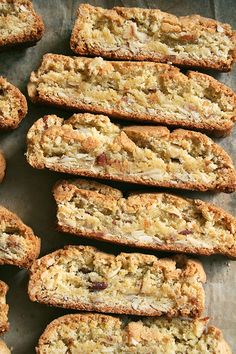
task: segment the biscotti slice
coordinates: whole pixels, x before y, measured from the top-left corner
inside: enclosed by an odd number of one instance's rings
[[[201,133],[183,130],[176,130],[171,133],[166,127],[135,126],[122,128],[110,122],[108,117],[89,114],[76,114],[66,121],[54,115],[46,116],[35,122],[28,132],[27,139],[28,146],[27,157],[29,163],[36,168],[48,168],[55,171],[100,178],[111,179],[147,185],[178,188],[203,191],[212,190],[230,192],[234,191],[236,187],[236,174],[231,159],[221,147],[217,145],[209,138]]]
[[[41,39],[44,31],[44,25],[40,16],[38,16],[34,10],[33,6],[31,1],[27,0],[0,0],[0,50],[10,47],[18,45],[34,45],[37,41]]]
[[[186,75],[180,72],[178,68],[165,64],[146,62],[113,62],[105,61],[101,58],[79,58],[53,54],[46,54],[39,69],[31,74],[28,92],[32,101],[80,111],[106,114],[116,118],[151,122],[155,124],[162,124],[177,127],[183,127],[195,130],[200,130],[220,136],[229,134],[236,118],[236,95],[232,90],[208,75],[196,72],[190,72]]]
[[[207,326],[208,318],[194,319],[196,320],[184,319],[146,318],[134,321],[130,319],[114,317],[100,314],[74,314],[63,316],[51,322],[46,328],[39,340],[36,350],[37,354],[64,354],[68,353],[85,354],[97,353],[102,354],[108,353],[115,354],[124,354],[128,353],[145,354],[178,354],[182,353],[195,354],[228,354],[232,353],[228,345],[225,341],[222,333],[218,328],[211,326]]]
[[[13,129],[17,128],[22,119],[26,116],[27,112],[27,102],[25,97],[20,91],[20,90],[11,84],[4,78],[0,76],[0,129]]]
[[[90,246],[68,246],[63,249],[58,250],[35,261],[31,268],[31,274],[28,289],[30,300],[54,306],[79,310],[154,316],[166,315],[170,317],[180,316],[195,317],[200,316],[204,308],[204,292],[202,283],[205,282],[205,274],[201,264],[197,261],[188,259],[182,256],[173,258],[159,259],[151,255],[134,253],[130,254],[122,253],[116,256],[101,252]]]
[[[31,228],[30,228],[23,223],[18,216],[13,213],[0,205],[0,264],[9,264],[19,266],[25,268],[30,267],[33,261],[38,257],[40,250],[40,239],[36,236],[34,234]]]
[[[158,193],[136,193],[124,198],[121,191],[105,185],[87,180],[78,179],[74,181],[62,181],[56,184],[53,194],[57,204],[57,224],[58,230],[80,236],[131,246],[164,251],[169,251],[209,255],[217,253],[236,258],[236,219],[221,209],[200,200],[184,199],[170,194]]]
[[[155,9],[148,9],[116,7],[112,9],[104,9],[100,7],[95,7],[88,4],[81,4],[78,9],[78,14],[72,34],[71,39],[71,48],[76,54],[100,56],[109,58],[129,60],[146,60],[160,62],[171,62],[178,65],[213,69],[221,71],[230,71],[236,58],[236,33],[229,24],[225,24],[214,20],[197,15],[177,17],[171,14],[162,12]]]
[[[0,353],[3,354],[11,354],[11,352],[3,340],[0,340]]]
[[[3,154],[0,150],[0,184],[3,180],[5,175],[6,166],[6,162]]]
[[[3,332],[7,331],[9,327],[8,318],[8,313],[9,307],[6,303],[6,295],[8,291],[8,286],[4,282],[0,280],[0,334]]]

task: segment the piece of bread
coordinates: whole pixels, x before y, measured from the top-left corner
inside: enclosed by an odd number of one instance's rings
[[[96,248],[87,246],[68,246],[63,249],[58,250],[35,261],[30,270],[30,277],[28,292],[31,300],[49,305],[79,310],[105,312],[124,314],[159,316],[164,315],[171,317],[181,316],[192,317],[200,316],[204,308],[204,292],[202,283],[207,280],[201,264],[197,261],[188,259],[182,255],[171,258],[159,259],[151,255],[133,253],[129,254],[123,253],[116,256],[98,251]]]
[[[0,334],[3,332],[7,331],[9,328],[8,317],[8,313],[9,307],[6,302],[6,295],[8,291],[8,286],[4,282],[0,280]]]
[[[5,264],[15,265],[21,267],[25,268],[29,268],[34,260],[38,257],[40,250],[40,239],[33,233],[32,229],[25,225],[16,214],[13,213],[2,206],[0,206],[0,265]]]
[[[6,165],[6,161],[2,152],[0,150],[0,184],[3,180],[5,175]]]
[[[29,163],[36,168],[48,168],[55,171],[93,177],[117,180],[148,185],[205,191],[210,190],[230,192],[236,191],[236,174],[232,161],[225,151],[206,136],[200,133],[186,130],[176,130],[171,133],[166,127],[134,126],[121,128],[117,125],[111,123],[108,117],[89,114],[76,114],[66,121],[54,115],[46,116],[35,122],[28,132],[27,139],[28,146],[27,157]]]
[[[33,45],[40,40],[44,32],[44,25],[42,20],[40,16],[36,14],[33,7],[32,2],[28,0],[0,0],[0,25],[1,29],[0,38],[0,50],[15,46],[24,45],[28,46]]]
[[[18,88],[9,83],[4,77],[0,77],[0,129],[13,129],[17,128],[22,119],[26,116],[28,108],[27,107],[27,102],[25,97]]]
[[[190,354],[203,353],[232,354],[231,349],[225,341],[222,333],[218,328],[211,326],[207,326],[208,318],[202,318],[193,320],[187,319],[145,318],[138,320],[133,320],[125,318],[121,318],[100,314],[73,314],[60,317],[51,322],[46,328],[39,340],[36,350],[37,354],[54,354],[79,353],[84,354],[99,353],[122,354],[126,353],[141,354],[174,354],[185,353]]]
[[[11,352],[3,340],[0,340],[0,353],[3,354],[11,354]]]
[[[196,15],[177,17],[171,14],[152,9],[131,8],[117,7],[110,9],[104,9],[100,7],[95,7],[88,4],[81,4],[78,9],[77,17],[71,38],[71,49],[77,54],[99,56],[116,59],[131,60],[146,60],[160,62],[169,62],[179,65],[213,69],[221,71],[230,71],[236,59],[236,33],[229,24],[225,24],[214,20]]]
[[[188,129],[199,130],[220,136],[229,134],[236,119],[236,95],[231,89],[208,75],[196,72],[190,72],[186,75],[180,72],[178,68],[165,64],[146,62],[117,62],[105,61],[101,58],[79,58],[53,54],[46,54],[39,69],[31,74],[28,90],[29,95],[32,101],[52,105],[69,109],[89,112],[106,114],[115,118],[150,122],[156,124],[162,124],[174,127],[184,127]]]
[[[136,193],[124,198],[121,191],[93,181],[80,179],[73,181],[61,181],[54,186],[54,195],[57,205],[57,224],[58,230],[76,235],[119,244],[156,250],[190,253],[202,255],[221,254],[231,257],[236,257],[236,219],[218,207],[200,200],[184,199],[170,194],[158,193]]]

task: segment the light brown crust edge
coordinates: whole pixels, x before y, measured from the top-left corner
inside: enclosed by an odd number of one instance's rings
[[[0,212],[1,218],[5,219],[6,220],[13,220],[16,225],[21,229],[24,234],[25,238],[29,239],[31,242],[31,248],[23,259],[19,260],[3,259],[0,258],[0,265],[4,265],[5,264],[17,266],[28,269],[31,266],[33,261],[38,257],[40,252],[41,240],[36,236],[34,234],[32,229],[24,224],[22,221],[16,214],[12,212],[0,205]]]
[[[11,124],[7,124],[3,121],[5,120],[0,120],[0,129],[4,129],[2,130],[9,129],[16,129],[19,125],[23,118],[26,116],[28,109],[27,101],[25,97],[19,89],[7,81],[5,78],[1,77],[0,78],[0,82],[5,84],[8,87],[5,89],[10,90],[12,96],[15,96],[15,99],[18,100],[19,103],[21,107],[20,111],[18,111],[18,118],[16,122],[14,124],[14,120]]]
[[[140,241],[125,240],[122,242],[121,238],[115,238],[114,235],[107,234],[100,232],[85,232],[79,231],[75,228],[68,226],[64,225],[60,225],[57,219],[57,230],[77,236],[86,238],[95,239],[99,241],[105,241],[110,243],[132,247],[142,248],[155,251],[159,251],[195,254],[199,255],[208,256],[215,254],[221,254],[228,257],[232,258],[236,258],[236,246],[232,251],[222,252],[220,248],[215,248],[211,249],[205,248],[187,247],[169,244],[165,245],[160,245],[156,244],[152,245],[148,245]],[[219,215],[220,214],[225,221],[226,224],[232,224],[232,223],[236,226],[236,219],[230,214],[221,208],[207,202],[197,199],[184,198],[174,195],[169,194],[167,195],[173,199],[173,204],[175,199],[181,200],[185,200],[189,202],[201,210],[201,206],[205,206],[211,211]],[[78,179],[74,181],[63,180],[59,181],[54,185],[53,189],[53,193],[56,204],[58,198],[61,198],[61,194],[60,190],[63,186],[72,184],[74,186],[73,182],[78,183],[81,181]],[[114,193],[119,191],[122,196],[122,192],[118,190],[103,184],[95,182],[94,188],[109,188],[110,195],[112,192]],[[89,181],[83,180],[83,182],[90,184],[94,183],[93,181]],[[156,193],[146,193],[149,194],[155,195],[162,194],[166,194],[168,193]],[[140,195],[136,192],[131,195]],[[80,189],[79,187],[76,188]]]
[[[6,161],[2,152],[0,150],[0,183],[2,182],[5,176],[6,165]]]
[[[100,305],[86,305],[82,303],[78,302],[76,303],[72,301],[53,301],[48,302],[47,298],[38,296],[37,294],[32,294],[31,290],[35,288],[37,283],[40,278],[40,268],[42,269],[46,264],[47,260],[51,257],[57,256],[60,257],[60,254],[71,248],[77,248],[82,249],[87,247],[85,246],[65,246],[64,248],[53,252],[35,261],[32,265],[30,269],[30,277],[28,285],[28,294],[31,301],[36,302],[47,305],[51,307],[57,307],[76,310],[93,312],[101,312],[118,314],[122,314],[142,316],[160,316],[164,315],[169,318],[181,316],[185,316],[184,310],[176,310],[172,309],[170,312],[164,313],[153,308],[149,311],[137,310],[133,309],[131,310],[124,306],[115,307]],[[206,281],[206,275],[202,265],[198,260],[189,259],[184,256],[178,255],[174,257],[177,261],[184,262],[185,267],[189,266],[189,271],[197,272],[199,277],[198,281],[201,283],[202,291],[201,295],[201,299],[198,299],[198,307],[187,316],[190,318],[196,318],[200,316],[203,312],[205,308],[205,294],[204,290],[203,285]],[[88,246],[92,249],[101,254],[107,254],[99,251],[96,247]]]
[[[120,9],[120,7],[115,7],[111,9],[106,9],[99,7],[95,7],[88,4],[81,4],[77,10],[77,16],[72,32],[70,40],[70,47],[73,52],[78,55],[102,56],[102,57],[110,59],[124,60],[143,61],[150,61],[162,63],[167,63],[171,61],[174,65],[182,66],[187,67],[207,69],[211,69],[216,70],[222,72],[227,72],[231,71],[234,63],[236,59],[236,33],[234,30],[231,39],[235,44],[234,49],[230,58],[223,62],[219,57],[219,61],[205,60],[183,59],[179,59],[174,56],[163,55],[163,56],[156,58],[155,55],[127,54],[123,54],[118,51],[120,50],[112,51],[107,51],[101,50],[97,47],[93,47],[92,50],[87,48],[86,42],[82,41],[79,42],[76,40],[79,36],[80,29],[83,27],[84,17],[80,12],[85,11],[89,12],[93,8],[104,11],[109,11],[113,10]],[[192,17],[196,16],[204,21],[208,21],[213,22],[217,25],[225,25],[218,21],[197,15],[192,15],[190,16],[178,16],[178,18],[185,17]],[[137,8],[131,8],[133,9],[137,10]],[[168,13],[164,12],[165,14],[169,15]],[[130,10],[127,7],[126,10]],[[146,9],[147,11],[151,9]],[[144,9],[140,9],[143,11]]]
[[[0,41],[0,51],[1,51],[14,47],[31,46],[35,45],[37,41],[39,41],[42,37],[44,33],[45,29],[44,24],[42,20],[42,17],[37,14],[34,9],[33,6],[32,2],[28,0],[20,0],[20,4],[18,5],[24,4],[29,8],[36,21],[34,26],[30,34],[26,36],[24,35],[16,36],[18,35],[10,35],[5,41],[1,40]],[[10,0],[10,2],[15,2],[15,0]]]
[[[6,296],[9,289],[8,285],[2,281],[0,279],[0,285],[1,291],[2,291],[4,296]],[[0,327],[0,334],[6,331],[8,331],[9,327],[9,322],[6,322],[4,326]],[[6,303],[6,305],[4,304],[6,315],[8,315],[9,307]]]

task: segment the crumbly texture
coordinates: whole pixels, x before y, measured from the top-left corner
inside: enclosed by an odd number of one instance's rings
[[[11,354],[11,352],[3,340],[0,340],[0,353],[3,354]]]
[[[136,193],[124,198],[121,191],[99,183],[86,180],[79,179],[74,181],[62,181],[56,184],[53,194],[57,204],[57,222],[58,230],[80,236],[97,239],[119,244],[156,250],[191,253],[203,255],[209,255],[217,253],[236,258],[236,219],[221,209],[200,200],[184,199],[173,195],[161,193]]]
[[[159,259],[151,255],[134,253],[130,254],[122,253],[116,256],[109,254],[103,253],[92,247],[84,246],[68,246],[35,261],[32,265],[28,291],[31,300],[50,305],[79,310],[105,312],[125,314],[158,316],[165,315],[169,317],[183,316],[190,317],[198,317],[204,309],[204,292],[202,283],[206,281],[203,267],[198,261],[190,260],[182,256],[174,258]]]
[[[5,264],[9,264],[19,266],[25,268],[29,268],[34,260],[38,257],[40,250],[40,239],[33,233],[32,229],[27,226],[20,220],[18,216],[1,206],[0,207],[0,265]]]
[[[109,58],[129,60],[147,60],[161,62],[169,62],[179,65],[215,69],[221,71],[230,71],[236,58],[236,33],[229,24],[225,24],[214,20],[196,15],[179,17],[153,9],[147,9],[116,7],[112,9],[104,9],[100,7],[95,7],[88,4],[81,4],[78,9],[78,14],[72,34],[71,39],[71,48],[76,54],[85,55],[101,56]]]
[[[8,291],[8,286],[4,282],[0,280],[0,334],[3,332],[7,331],[9,327],[8,318],[8,313],[9,307],[6,303],[6,295]],[[1,346],[0,348],[1,350]]]
[[[182,353],[195,354],[228,354],[232,353],[228,345],[225,341],[222,333],[218,328],[211,326],[207,327],[208,318],[203,318],[194,320],[155,318],[147,318],[134,321],[125,318],[121,319],[110,316],[98,314],[74,314],[72,315],[66,315],[55,320],[49,324],[40,338],[36,350],[37,354],[103,354],[107,353],[116,354],[176,354]]]
[[[0,184],[3,180],[5,175],[6,165],[6,161],[2,152],[0,150]]]
[[[100,178],[111,179],[141,184],[203,191],[212,190],[230,192],[234,191],[236,187],[236,174],[231,160],[224,150],[205,135],[196,132],[183,130],[176,130],[171,133],[166,127],[134,126],[121,128],[111,123],[108,117],[88,114],[76,114],[66,121],[54,115],[47,116],[35,122],[29,131],[27,137],[28,150],[27,155],[28,162],[35,168],[48,168],[55,171]]]
[[[0,0],[0,50],[10,47],[18,45],[31,45],[35,44],[39,40],[40,40],[44,32],[44,25],[40,16],[36,14],[33,8],[32,2],[28,0]]]
[[[17,128],[22,119],[26,116],[27,112],[27,102],[25,97],[20,91],[20,90],[11,84],[4,78],[0,76],[0,129],[13,129]]]
[[[146,62],[117,62],[105,61],[101,58],[79,58],[53,54],[46,54],[39,69],[31,74],[28,90],[29,96],[33,102],[39,102],[75,110],[106,114],[115,118],[143,121],[203,131],[220,136],[229,134],[236,118],[236,95],[232,90],[208,75],[196,72],[190,72],[186,75],[180,72],[178,68],[165,64]]]

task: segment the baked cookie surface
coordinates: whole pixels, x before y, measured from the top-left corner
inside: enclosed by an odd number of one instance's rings
[[[236,33],[229,25],[207,18],[196,15],[177,17],[159,10],[151,9],[116,7],[112,9],[104,9],[100,7],[95,7],[88,4],[81,4],[78,9],[78,13],[71,38],[71,48],[76,54],[83,55],[90,55],[99,56],[116,59],[131,60],[145,60],[161,62],[171,62],[178,65],[215,69],[221,71],[229,71],[236,59]]]
[[[24,95],[23,95],[18,88],[11,84],[4,78],[0,76],[0,129],[13,129],[17,128],[22,119],[26,116],[28,108],[26,99]]]
[[[116,317],[98,314],[75,314],[73,315],[66,315],[55,320],[49,324],[40,338],[36,350],[38,354],[65,354],[69,352],[85,354],[95,353],[104,354],[108,352],[112,354],[122,354],[126,353],[143,354],[151,353],[166,354],[188,353],[193,354],[211,353],[226,354],[232,353],[228,345],[225,341],[222,333],[218,328],[211,326],[207,327],[208,318],[205,318],[192,320],[156,318],[144,318],[138,321],[133,321],[129,319],[120,319]]]
[[[0,333],[7,331],[9,327],[8,318],[8,313],[9,307],[6,302],[6,296],[8,291],[8,287],[7,284],[0,280]],[[1,350],[1,345],[0,348]]]
[[[110,121],[109,117],[89,114],[75,114],[66,121],[54,115],[46,116],[35,122],[27,134],[27,159],[31,166],[41,169],[46,168],[56,171],[78,175],[109,179],[146,185],[204,191],[210,190],[232,192],[236,189],[236,175],[231,158],[223,149],[202,133],[178,129],[171,132],[165,127],[133,126],[121,128]]]
[[[95,58],[73,57],[54,54],[45,54],[39,68],[31,74],[28,90],[29,95],[32,101],[85,112],[106,114],[115,118],[149,122],[155,124],[160,124],[189,129],[198,130],[220,136],[228,135],[233,127],[236,117],[236,95],[231,89],[208,75],[192,71],[185,75],[176,67],[170,65],[150,62],[132,62],[106,61],[99,57]]]
[[[79,236],[130,246],[164,251],[181,252],[205,255],[209,255],[217,253],[236,258],[236,219],[225,211],[211,204],[200,200],[186,199],[174,195],[163,193],[133,193],[125,198],[120,190],[90,180],[78,179],[73,181],[61,181],[56,184],[53,191],[55,200],[57,204],[57,227],[59,231],[67,232]]]
[[[180,256],[173,258],[159,259],[151,255],[132,253],[128,254],[122,253],[116,256],[98,251],[96,248],[87,246],[68,246],[63,249],[58,250],[35,261],[31,268],[28,289],[30,300],[49,305],[79,310],[138,315],[153,316],[165,315],[169,317],[183,316],[190,317],[199,317],[204,309],[205,298],[202,284],[206,281],[206,275],[200,262]]]
[[[32,2],[28,0],[0,0],[0,50],[15,46],[24,45],[33,45],[39,40],[40,40],[44,32],[44,25],[42,20],[40,16],[36,14],[33,7]]]
[[[0,206],[0,265],[7,264],[14,265],[25,268],[29,268],[34,260],[38,257],[40,250],[40,239],[36,236],[34,234],[32,229],[24,224],[18,216],[2,206]]]

